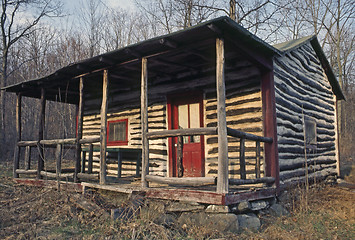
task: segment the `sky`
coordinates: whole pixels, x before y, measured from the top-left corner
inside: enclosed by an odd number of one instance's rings
[[[101,1],[105,3],[108,7],[112,7],[114,8],[119,7],[128,10],[132,10],[136,7],[135,6],[134,0],[101,0]],[[73,9],[79,5],[81,1],[87,1],[85,0],[62,0],[64,4],[64,8],[68,10]],[[100,0],[96,0],[96,1],[100,1]]]

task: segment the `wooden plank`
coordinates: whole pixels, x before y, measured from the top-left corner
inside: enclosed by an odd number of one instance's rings
[[[256,141],[256,161],[255,170],[256,178],[260,178],[260,163],[261,165],[260,159],[261,161],[260,157],[261,159],[260,152],[260,142],[258,141]]]
[[[57,144],[55,155],[56,159],[56,177],[59,182],[60,179],[61,172],[62,156],[62,146],[61,144]]]
[[[170,177],[164,177],[153,175],[147,175],[146,177],[147,181],[151,182],[164,183],[162,184],[177,185],[193,186],[210,185],[215,185],[216,183],[216,178],[214,177],[186,177],[182,178]]]
[[[273,139],[269,137],[265,137],[259,136],[252,134],[241,131],[236,129],[228,128],[227,129],[227,133],[230,137],[231,136],[239,138],[244,138],[249,140],[265,142],[270,143],[274,142],[273,141]]]
[[[100,116],[101,116],[100,138],[100,184],[106,184],[106,159],[107,137],[107,119],[108,97],[108,80],[109,82],[108,75],[108,70],[104,70],[103,73],[103,90],[102,99],[101,112]]]
[[[246,179],[246,171],[245,154],[245,138],[241,138],[240,141],[240,175],[241,179]]]
[[[142,139],[142,177],[141,179],[143,188],[144,187],[149,187],[148,182],[146,179],[146,175],[150,174],[149,173],[149,143],[147,135],[148,131],[148,85],[148,73],[147,58],[142,58],[142,62],[141,83],[141,117]]]
[[[77,175],[79,179],[83,179],[94,180],[98,180],[99,178],[99,174],[95,173],[90,173],[92,174],[86,173],[78,173]]]
[[[213,135],[217,134],[217,128],[215,127],[208,127],[204,128],[198,128],[178,129],[166,130],[150,132],[147,135],[148,139],[156,139],[168,137],[184,136],[201,135]]]
[[[17,142],[21,141],[21,109],[22,97],[21,93],[19,93],[17,94],[16,105],[16,142],[19,143]],[[16,172],[16,171],[19,167],[20,152],[20,148],[17,144],[17,146],[15,146],[13,168],[13,176],[14,178],[18,178],[19,176]]]
[[[271,184],[269,183],[274,183],[275,179],[272,177],[263,177],[265,178],[248,179],[229,179],[229,184],[232,185],[240,185],[251,184],[266,183]]]
[[[20,178],[18,179],[14,179],[15,182],[19,184],[29,185],[31,186],[44,187],[57,188],[58,184],[57,180],[49,180],[33,179],[25,178],[27,179]],[[66,181],[60,181],[61,189],[66,191],[70,191],[81,192],[82,190],[82,185],[79,183],[74,183]]]
[[[100,137],[86,137],[79,140],[80,145],[81,144],[89,144],[93,143],[100,142]]]
[[[225,198],[225,205],[229,205],[236,204],[243,201],[251,201],[264,199],[271,198],[276,196],[276,189],[274,188],[269,188],[267,189],[263,189],[249,192],[239,193],[241,192],[235,193],[231,193],[226,195]]]
[[[264,137],[270,137],[275,140],[271,143],[264,143],[265,169],[265,176],[269,177],[270,176],[275,178],[275,184],[278,192],[279,184],[279,164],[278,151],[277,132],[276,113],[275,94],[274,79],[274,75],[273,71],[265,72],[262,78],[262,96],[263,108],[264,130]]]
[[[16,173],[19,174],[37,174],[37,170],[33,169],[35,170],[20,169],[16,169]]]
[[[217,126],[218,130],[218,168],[217,191],[219,193],[228,193],[228,148],[227,131],[226,120],[225,97],[225,81],[224,70],[225,66],[224,52],[224,40],[220,38],[216,38],[216,79],[217,101],[217,116],[218,122]]]
[[[83,77],[80,77],[79,84],[79,97],[77,121],[77,125],[76,142],[76,151],[75,160],[76,160],[75,164],[75,168],[74,181],[76,182],[78,181],[77,176],[77,175],[80,171],[81,151],[81,145],[79,141],[82,137],[83,133],[83,125],[84,97],[84,81]]]
[[[89,144],[89,150],[88,165],[88,172],[89,174],[92,173],[93,165],[93,144]]]
[[[195,202],[218,205],[224,205],[225,203],[225,194],[218,193],[214,192],[194,190],[178,189],[160,189],[150,188],[145,191],[145,197],[150,198],[160,199],[175,200],[194,202]]]
[[[85,182],[81,183],[85,192],[86,187],[87,188],[92,188],[106,190],[115,192],[126,193],[130,194],[138,191],[133,188],[123,188],[125,187],[114,185],[116,186],[110,185],[101,185],[93,183],[92,183]]]
[[[41,176],[43,177],[58,178],[56,179],[61,178],[59,179],[64,178],[72,178],[74,177],[74,173],[61,173],[58,177],[57,173],[50,172],[46,171],[41,171]]]
[[[38,142],[39,142],[44,139],[45,118],[46,99],[45,98],[45,89],[41,87],[40,111],[39,116],[39,124],[38,128],[39,132],[38,137]],[[41,171],[43,170],[44,166],[44,151],[43,146],[42,146],[39,144],[37,145],[39,154],[38,158],[37,177],[38,179],[41,178]]]
[[[43,140],[42,139],[39,143],[42,145],[54,145],[56,146],[58,144],[74,144],[76,143],[76,139],[74,138],[70,138],[68,139],[55,139],[47,140],[49,139]]]
[[[25,169],[28,170],[30,169],[31,165],[31,148],[30,146],[26,146],[25,151]]]
[[[177,165],[178,177],[182,177],[183,175],[183,170],[184,172],[183,165],[183,136],[179,136],[178,138],[177,145]]]

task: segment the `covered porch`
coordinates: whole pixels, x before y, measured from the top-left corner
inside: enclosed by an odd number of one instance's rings
[[[17,125],[17,141],[14,158],[14,179],[23,175],[36,176],[37,180],[51,178],[59,182],[64,179],[80,182],[83,188],[96,188],[129,193],[136,192],[144,193],[146,197],[179,200],[186,200],[219,205],[229,205],[246,200],[254,200],[273,197],[278,192],[279,178],[276,127],[276,120],[272,57],[277,51],[251,34],[228,18],[222,17],[179,32],[155,38],[67,66],[48,76],[7,87],[6,91],[17,93],[16,121]],[[77,105],[77,133],[74,139],[44,139],[46,101],[58,99],[58,94],[63,94],[62,99],[67,99],[67,103]],[[38,139],[29,141],[21,139],[21,100],[23,96],[41,99],[40,119]],[[259,88],[262,118],[253,122],[260,121],[262,130],[256,134],[231,127],[247,120],[234,117],[246,110],[235,109],[230,107],[245,104],[248,109],[249,99],[242,97],[256,92]],[[133,120],[126,121],[127,139],[112,140],[108,135],[108,118],[113,118],[112,122],[121,120],[124,111],[127,116],[137,114],[139,118],[138,124],[133,126]],[[140,157],[136,159],[136,169],[135,176],[122,175],[122,151],[129,151],[138,152]],[[190,172],[184,160],[189,157],[185,149],[191,146],[198,146],[201,162],[197,174]],[[63,149],[70,146],[75,148],[74,172],[62,171]],[[53,171],[45,171],[43,149],[47,147],[55,148],[55,162]],[[117,152],[117,176],[108,176],[107,160],[110,152]],[[162,155],[167,167],[157,174],[152,171],[152,156]],[[192,124],[192,104],[197,104],[200,117],[197,125]],[[186,127],[181,124],[175,125],[185,106],[188,118]],[[162,119],[151,120],[150,115],[155,108],[163,109]],[[31,151],[37,147],[39,155],[36,166],[31,166]],[[198,101],[188,102],[179,100],[192,95],[201,95]],[[97,119],[99,128],[93,123],[91,129],[83,124],[88,119]],[[97,172],[93,166],[95,151],[99,152]],[[191,159],[196,158],[195,152],[191,151]],[[24,157],[20,156],[21,149],[25,149]],[[152,145],[159,145],[158,150],[152,149]],[[233,163],[230,155],[234,146]],[[216,166],[217,173],[213,172],[212,166]],[[20,160],[25,162],[20,169]],[[229,146],[228,141],[236,144]],[[174,111],[180,115],[174,117]],[[238,170],[232,171],[236,165]],[[253,116],[247,119],[257,119]],[[151,144],[158,139],[158,143]]]

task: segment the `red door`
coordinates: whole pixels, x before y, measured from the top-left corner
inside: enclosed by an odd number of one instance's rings
[[[172,96],[168,98],[169,108],[168,116],[169,118],[169,129],[175,129],[198,128],[203,127],[203,113],[202,94],[198,93],[183,94]],[[197,177],[204,176],[204,153],[203,136],[183,136],[183,152],[182,157],[183,177]],[[169,162],[170,176],[178,176],[177,161],[177,137],[169,139],[169,143],[170,157]]]

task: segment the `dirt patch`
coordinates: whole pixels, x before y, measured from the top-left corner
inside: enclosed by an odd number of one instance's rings
[[[211,239],[215,238],[236,239],[355,239],[355,193],[348,189],[331,186],[315,185],[308,192],[301,187],[288,192],[281,200],[291,213],[291,215],[277,218],[264,214],[260,215],[263,224],[261,230],[255,233],[251,232],[243,232],[237,235],[220,233],[212,230],[207,226],[181,226],[173,221],[168,224],[164,224],[158,221],[164,212],[164,201],[150,201],[146,198],[140,211],[136,211],[134,216],[128,220],[113,220],[108,216],[111,209],[126,206],[129,201],[128,195],[102,191],[94,191],[83,198],[80,193],[73,191],[59,191],[55,189],[26,186],[15,184],[11,177],[11,164],[0,164],[0,239],[129,239]]]

